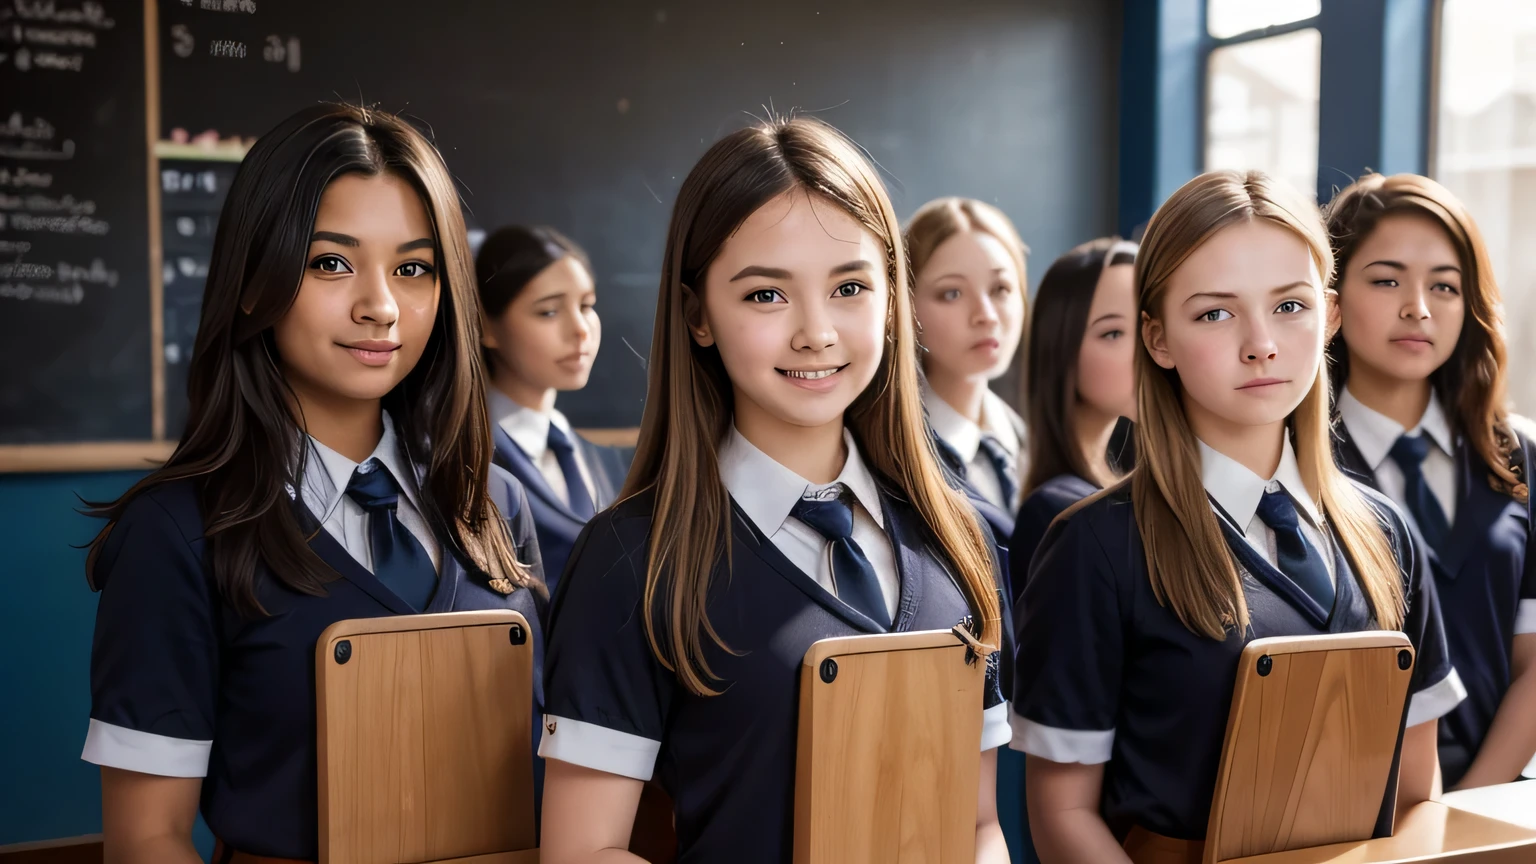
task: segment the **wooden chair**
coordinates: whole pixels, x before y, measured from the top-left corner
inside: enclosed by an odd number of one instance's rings
[[[967,646],[948,630],[825,639],[814,644],[805,656],[801,677],[796,774],[794,864],[933,864],[974,860],[975,826],[986,661],[967,662]]]
[[[1507,864],[1536,861],[1536,831],[1428,801],[1412,808],[1394,825],[1397,762],[1406,714],[1407,693],[1415,656],[1407,637],[1394,631],[1254,640],[1241,657],[1205,843],[1192,844],[1145,836],[1127,846],[1137,864],[1160,862],[1268,864],[1404,864],[1408,862],[1453,861],[1463,864]]]
[[[537,864],[531,739],[533,651],[528,622],[516,611],[497,610],[350,620],[335,623],[320,636],[316,656],[320,864]]]

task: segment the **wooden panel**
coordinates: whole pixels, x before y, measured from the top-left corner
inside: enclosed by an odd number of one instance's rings
[[[1207,864],[1246,856],[1369,838],[1375,831],[1397,747],[1411,669],[1399,669],[1399,652],[1413,652],[1407,638],[1398,632],[1255,640],[1243,650],[1214,797],[1205,853]],[[1269,674],[1259,675],[1260,658],[1269,657]]]
[[[435,864],[539,864],[539,850],[523,850],[525,851],[495,853],[432,863]]]
[[[1528,864],[1536,860],[1536,831],[1445,806],[1438,802],[1426,802],[1415,806],[1401,818],[1392,837],[1315,847],[1235,859],[1233,864],[1408,864],[1412,862],[1454,862],[1458,864]]]
[[[802,669],[797,758],[794,861],[798,864],[932,864],[973,860],[985,662],[966,664],[966,647],[947,631],[828,639],[811,646]],[[838,666],[832,682],[822,681],[821,666],[828,658]]]
[[[100,864],[103,860],[102,835],[96,834],[77,837],[0,846],[0,864]]]
[[[1519,825],[1526,828],[1536,829],[1536,781],[1521,781],[1446,793],[1439,800],[1448,807]]]
[[[317,655],[321,864],[409,864],[534,848],[531,751],[532,643],[512,644],[512,627],[528,633],[528,624],[518,612],[500,611],[393,617],[340,622],[322,634]],[[336,645],[345,640],[351,644],[347,663],[336,662]]]
[[[579,434],[595,444],[612,447],[636,447],[639,431],[639,427],[624,427],[622,428],[601,428],[581,429],[577,430]]]
[[[0,472],[59,472],[117,470],[152,470],[168,459],[177,443],[170,441],[131,441],[127,442],[75,443],[0,446]]]

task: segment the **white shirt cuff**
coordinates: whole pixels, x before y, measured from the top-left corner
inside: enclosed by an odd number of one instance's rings
[[[980,749],[983,752],[1009,744],[1012,734],[1009,721],[1009,703],[1002,702],[997,705],[983,711],[983,724]]]
[[[545,714],[544,729],[538,752],[539,756],[643,781],[651,780],[662,742],[595,724]]]
[[[91,719],[81,757],[83,761],[102,766],[160,776],[188,778],[206,777],[212,742],[177,738],[139,731]]]
[[[1536,633],[1536,599],[1526,599],[1519,601],[1514,626],[1514,635]]]
[[[1046,726],[1028,719],[1014,712],[1010,712],[1009,719],[1013,734],[1010,748],[1058,763],[1103,764],[1111,759],[1115,730],[1072,730]]]
[[[1406,726],[1411,727],[1443,717],[1458,705],[1468,694],[1457,672],[1453,667],[1447,676],[1439,682],[1411,695]]]

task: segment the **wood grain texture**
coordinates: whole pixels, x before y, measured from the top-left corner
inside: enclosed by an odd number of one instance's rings
[[[1400,818],[1393,837],[1335,844],[1235,859],[1233,864],[1405,864],[1423,862],[1454,862],[1458,864],[1529,864],[1536,861],[1536,831],[1453,808],[1432,800],[1415,806]]]
[[[794,864],[933,864],[974,861],[976,808],[985,671],[985,662],[966,663],[967,648],[946,630],[911,634],[893,634],[825,640],[812,646],[802,667],[797,754]],[[821,680],[821,664],[829,658],[838,665],[831,683]]]
[[[1396,754],[1412,667],[1399,668],[1399,652],[1413,650],[1402,633],[1375,633],[1254,640],[1242,654],[1214,796],[1204,856],[1206,864],[1260,854],[1371,838],[1375,829]],[[1269,657],[1269,674],[1259,674],[1260,659]]]
[[[1519,781],[1446,793],[1438,799],[1446,806],[1536,830],[1536,781]]]
[[[533,643],[511,644],[513,627],[529,632],[526,620],[516,612],[501,610],[341,621],[326,630],[317,647],[320,864],[412,864],[468,858],[477,862],[518,861],[484,856],[532,849],[535,844],[531,745]],[[351,644],[347,663],[336,662],[336,645],[344,640]]]

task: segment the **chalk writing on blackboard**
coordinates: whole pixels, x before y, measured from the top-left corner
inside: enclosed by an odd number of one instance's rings
[[[14,0],[13,7],[14,14],[24,20],[33,21],[50,21],[55,23],[81,25],[101,30],[110,29],[115,26],[115,21],[108,17],[102,4],[98,2],[86,2],[75,8],[62,8],[53,0]],[[0,20],[4,20],[11,15],[0,15]]]
[[[209,51],[211,56],[235,59],[244,59],[248,53],[245,43],[234,40],[214,40],[210,42]]]

